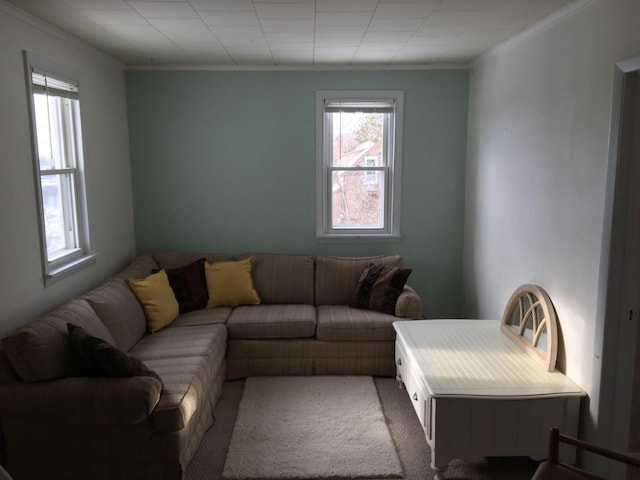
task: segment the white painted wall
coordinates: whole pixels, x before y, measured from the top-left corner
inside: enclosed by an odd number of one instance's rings
[[[33,317],[62,303],[67,299],[97,284],[127,263],[135,254],[131,179],[126,111],[124,77],[121,64],[23,13],[0,0],[0,267],[0,336]],[[42,280],[38,227],[25,79],[22,53],[24,49],[79,72],[88,209],[92,250],[99,255],[96,264],[45,289]]]
[[[640,2],[636,0],[584,1],[524,34],[498,47],[471,65],[464,261],[465,314],[469,316],[499,318],[510,294],[521,283],[537,283],[547,290],[556,307],[566,350],[561,353],[561,365],[569,376],[586,390],[590,397],[589,411],[583,419],[584,434],[592,439],[603,425],[598,425],[600,368],[602,357],[601,298],[607,272],[601,266],[603,227],[610,212],[606,212],[607,178],[615,66],[618,61],[640,53]]]

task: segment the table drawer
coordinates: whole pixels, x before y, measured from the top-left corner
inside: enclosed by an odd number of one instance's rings
[[[408,375],[409,369],[409,363],[408,356],[403,346],[400,342],[396,341],[395,348],[396,377],[399,382],[406,383],[406,379]]]
[[[428,421],[427,408],[428,396],[425,391],[420,382],[413,373],[409,370],[405,384],[407,391],[414,409],[420,421],[422,427],[426,430]]]

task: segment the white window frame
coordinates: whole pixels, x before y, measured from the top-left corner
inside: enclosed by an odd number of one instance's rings
[[[400,237],[402,139],[403,119],[403,90],[350,90],[348,91],[316,91],[316,240],[321,241],[397,241]],[[332,171],[331,160],[332,138],[330,115],[325,113],[325,104],[336,101],[345,102],[393,102],[394,112],[390,117],[389,122],[385,122],[385,130],[387,165],[372,167],[338,167],[339,170],[378,170],[384,173],[384,207],[382,228],[333,228],[331,219],[332,205]]]
[[[69,69],[48,60],[25,51],[24,61],[31,133],[32,156],[34,168],[35,187],[44,285],[47,286],[77,271],[95,263],[95,256],[90,250],[84,170],[83,144],[80,114],[80,90],[71,94],[76,101],[67,111],[58,111],[61,123],[72,131],[61,132],[65,138],[64,158],[68,158],[64,165],[59,165],[49,169],[41,169],[38,145],[36,114],[34,95],[37,91],[34,81],[34,74],[57,80],[79,87],[76,74]],[[64,238],[64,248],[54,253],[48,251],[47,244],[44,197],[42,191],[43,179],[56,176],[62,184],[68,178],[67,186],[61,186],[63,207],[62,212],[65,227]]]

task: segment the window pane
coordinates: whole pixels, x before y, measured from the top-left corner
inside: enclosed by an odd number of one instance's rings
[[[332,134],[332,153],[330,165],[335,166],[364,166],[363,156],[379,155],[380,161],[376,164],[381,166],[387,163],[382,155],[384,142],[384,118],[386,114],[378,113],[356,113],[336,112],[326,114],[331,116]]]
[[[78,247],[76,231],[73,179],[72,174],[61,174],[59,175],[42,175],[41,180],[45,235],[48,260],[52,260]]]
[[[364,170],[356,171],[334,170],[332,174],[332,209],[331,216],[332,228],[384,228],[384,172],[377,170]]]
[[[73,120],[73,111],[77,100],[34,93],[34,103],[36,130],[40,170],[71,168],[75,166],[75,144]]]

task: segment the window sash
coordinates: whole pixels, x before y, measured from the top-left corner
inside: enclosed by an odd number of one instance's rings
[[[356,232],[360,233],[369,232],[385,232],[388,224],[388,196],[386,195],[389,176],[389,168],[381,167],[373,170],[374,173],[378,172],[382,174],[377,184],[366,184],[366,174],[373,171],[371,169],[361,168],[335,168],[329,169],[327,190],[333,193],[328,196],[329,203],[327,208],[328,216],[328,226],[331,232]],[[359,203],[364,200],[360,197],[357,202],[349,199],[347,195],[337,195],[333,190],[333,186],[336,182],[335,174],[346,173],[344,180],[348,180],[349,175],[354,173],[362,175],[359,183],[364,191],[357,192],[362,196],[366,195],[368,188],[378,186],[383,193],[375,198],[368,199],[369,206],[376,205],[374,212],[368,211]],[[349,223],[345,224],[336,223],[333,214],[341,205],[349,211],[353,207],[360,207],[360,210],[349,215]],[[364,221],[356,222],[357,217],[361,218],[366,217],[375,217],[375,221],[371,218],[368,223]],[[338,197],[337,206],[334,201]]]
[[[77,177],[74,169],[67,169],[59,173],[47,172],[41,175],[41,186],[42,204],[44,219],[44,231],[48,262],[53,263],[79,251],[79,237],[77,215]]]

